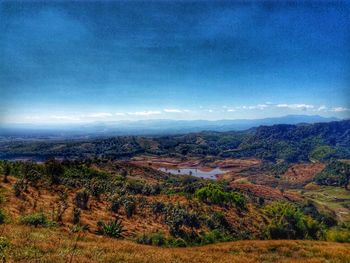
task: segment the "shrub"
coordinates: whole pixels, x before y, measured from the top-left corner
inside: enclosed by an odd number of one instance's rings
[[[208,186],[202,188],[197,190],[195,194],[197,198],[204,202],[223,206],[224,205],[229,205],[234,204],[238,207],[240,208],[244,208],[245,206],[245,200],[243,196],[239,193],[235,192],[227,192],[223,191],[223,188],[217,184],[210,183]]]
[[[130,199],[125,200],[124,202],[124,206],[125,212],[127,216],[127,218],[133,217],[132,216],[134,213],[136,209],[136,205],[134,200],[129,198]]]
[[[6,262],[7,254],[7,252],[10,246],[10,243],[8,239],[4,237],[0,236],[0,258],[1,262]]]
[[[168,242],[169,246],[174,247],[185,247],[187,246],[187,242],[184,239],[180,238],[175,238],[177,239],[172,238],[171,240],[170,238]]]
[[[167,241],[163,233],[161,232],[157,232],[147,235],[145,234],[140,237],[135,241],[140,244],[159,246],[163,246],[166,245],[166,241]]]
[[[197,214],[192,212],[193,213],[189,212],[182,207],[178,205],[169,205],[164,209],[165,215],[165,223],[169,226],[170,230],[170,233],[174,236],[178,236],[182,233],[181,228],[183,225],[187,226],[191,228],[198,228],[200,225],[200,221]]]
[[[74,201],[75,201],[75,205],[79,208],[85,210],[88,208],[89,194],[86,190],[83,190],[76,193]]]
[[[89,225],[85,225],[75,224],[77,225],[73,225],[70,229],[71,232],[74,233],[89,231],[90,227],[89,229]]]
[[[22,164],[22,175],[23,179],[27,180],[31,182],[35,185],[39,180],[41,176],[41,175],[36,169],[35,171],[35,166],[33,162],[31,162],[27,161]]]
[[[265,234],[267,238],[276,239],[317,239],[322,238],[323,234],[323,225],[319,223],[315,220],[309,216],[305,215],[301,210],[294,205],[289,203],[281,203],[277,202],[270,205],[266,206],[265,213],[270,220],[270,221],[265,230]]]
[[[130,180],[126,183],[125,188],[127,193],[132,194],[142,194],[143,189],[145,184],[139,181],[134,180]]]
[[[20,221],[22,224],[29,225],[37,227],[38,226],[46,226],[48,225],[48,221],[46,216],[45,214],[40,212],[41,213],[36,213],[25,215],[20,218]]]
[[[152,203],[152,212],[157,215],[163,213],[165,207],[164,203],[157,201],[156,201]]]
[[[222,212],[215,212],[211,214],[210,217],[207,222],[207,226],[212,230],[216,229],[220,229],[231,230],[231,227],[225,216]]]
[[[72,220],[73,224],[79,224],[80,222],[81,211],[78,207],[74,207],[73,210],[72,218],[73,218]]]
[[[110,221],[107,223],[100,221],[97,222],[97,226],[98,228],[97,233],[102,235],[114,238],[118,238],[122,237],[122,233],[124,232],[123,226],[121,222],[121,220],[113,220],[115,221]]]
[[[331,241],[339,242],[343,243],[347,242],[348,244],[350,241],[350,225],[348,222],[347,224],[343,224],[336,227],[334,227],[327,231],[326,238],[326,240]]]
[[[118,213],[120,206],[120,202],[119,198],[115,197],[113,197],[111,201],[110,208],[111,211],[115,213]]]
[[[216,229],[204,234],[201,238],[201,242],[199,242],[203,245],[215,243],[220,242],[224,242],[233,240],[232,237],[231,237],[222,231],[218,229]]]
[[[11,173],[11,166],[6,160],[3,166],[4,182],[4,183],[8,183],[8,177]]]
[[[64,171],[63,165],[58,161],[54,159],[49,159],[51,160],[47,160],[44,165],[45,165],[45,169],[46,173],[50,178],[51,185],[52,184],[58,184],[60,180],[60,176],[63,175]]]
[[[349,230],[341,229],[332,229],[328,231],[326,235],[326,239],[329,241],[345,243],[345,242],[349,243],[350,241],[350,232]]]
[[[92,178],[89,185],[89,191],[93,197],[97,197],[95,198],[99,199],[99,197],[104,191],[104,187],[103,182],[102,182],[96,178]]]
[[[0,224],[6,223],[5,222],[6,216],[3,210],[1,208],[0,211]]]
[[[13,186],[13,189],[15,193],[16,198],[17,197],[21,197],[22,194],[25,190],[26,192],[27,187],[23,179],[18,180]]]

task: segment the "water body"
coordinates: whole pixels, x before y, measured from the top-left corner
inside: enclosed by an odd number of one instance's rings
[[[170,173],[174,175],[190,175],[202,178],[212,179],[216,179],[216,175],[218,175],[227,172],[223,170],[217,167],[217,168],[214,169],[209,171],[203,171],[197,168],[180,168],[176,169],[164,168],[159,168],[159,170],[165,172]]]

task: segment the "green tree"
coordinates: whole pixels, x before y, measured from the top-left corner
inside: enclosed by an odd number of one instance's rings
[[[49,160],[45,162],[45,167],[46,173],[50,178],[51,184],[58,184],[60,180],[60,176],[64,173],[64,168],[62,164],[58,161],[54,159],[49,159]]]

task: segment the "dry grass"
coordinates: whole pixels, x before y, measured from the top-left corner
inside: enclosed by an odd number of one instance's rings
[[[285,192],[281,192],[279,189],[263,185],[254,184],[248,183],[247,184],[239,183],[232,182],[230,185],[233,189],[237,189],[246,193],[254,195],[258,197],[263,197],[263,198],[276,201],[283,200],[299,201],[302,198],[297,193]]]
[[[3,236],[7,237],[11,243],[7,258],[9,262],[69,262],[71,258],[73,262],[150,262],[196,262],[200,263],[219,262],[240,262],[244,263],[255,262],[350,262],[350,244],[344,244],[327,242],[307,241],[241,241],[217,244],[199,247],[183,248],[163,248],[141,245],[128,241],[98,237],[88,234],[81,235],[77,242],[76,241],[79,234],[73,234],[53,228],[34,228],[16,225],[3,225],[1,231]]]
[[[284,184],[291,187],[294,186],[302,186],[312,181],[316,174],[320,172],[324,169],[325,165],[326,164],[320,163],[310,163],[306,164],[295,164],[290,167],[282,177],[282,185]]]
[[[169,228],[164,222],[163,218],[154,214],[150,205],[156,201],[168,204],[180,204],[185,206],[192,210],[205,215],[211,215],[214,211],[223,213],[230,224],[240,231],[248,231],[254,237],[258,237],[259,233],[259,229],[263,219],[259,213],[250,205],[248,205],[248,210],[240,213],[235,208],[226,208],[200,203],[195,200],[189,200],[183,196],[179,195],[167,195],[162,194],[154,196],[149,196],[135,195],[134,197],[138,205],[135,214],[130,218],[127,217],[123,207],[119,209],[118,213],[111,212],[109,208],[110,204],[106,196],[101,195],[99,199],[90,197],[87,210],[81,210],[81,215],[80,220],[81,224],[89,226],[90,232],[95,233],[97,229],[97,220],[108,221],[117,217],[122,220],[125,231],[123,235],[128,238],[134,238],[143,234],[153,233],[157,231],[161,231],[167,235],[169,234]],[[0,181],[1,196],[7,201],[2,206],[6,212],[13,222],[18,222],[21,215],[43,211],[51,220],[55,220],[53,217],[53,211],[57,211],[59,205],[58,190],[64,190],[67,194],[68,198],[67,203],[67,210],[64,212],[60,228],[67,231],[73,225],[72,221],[74,204],[74,195],[77,190],[66,188],[62,186],[40,186],[36,188],[29,186],[26,192],[24,192],[20,198],[16,197],[12,188],[17,179],[10,176],[8,184]],[[142,197],[148,204],[142,208],[139,201]],[[201,230],[205,230],[206,226],[202,225]]]

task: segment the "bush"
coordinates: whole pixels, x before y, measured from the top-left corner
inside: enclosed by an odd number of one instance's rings
[[[29,214],[21,217],[20,219],[20,223],[27,225],[38,227],[36,226],[46,226],[48,225],[48,221],[46,215],[43,213],[32,213],[34,214]]]
[[[156,201],[152,203],[152,212],[157,215],[158,215],[162,213],[163,213],[165,207],[164,203],[157,201]]]
[[[74,207],[73,209],[72,222],[74,224],[79,224],[80,222],[81,211],[78,207]]]
[[[120,198],[121,203],[123,204],[125,213],[127,217],[128,218],[133,217],[131,216],[135,213],[136,207],[136,202],[133,197],[127,196],[123,196],[125,197]]]
[[[233,238],[222,231],[218,229],[216,229],[206,233],[205,234],[205,235],[201,237],[201,245],[211,244],[213,243],[230,241],[234,239]]]
[[[343,243],[347,242],[348,244],[350,241],[350,232],[349,230],[341,229],[332,229],[328,231],[326,237],[327,241],[339,242]]]
[[[3,179],[4,183],[8,183],[8,177],[11,173],[11,166],[6,160],[4,164],[3,163],[3,167],[4,181]]]
[[[270,219],[270,221],[265,230],[265,234],[267,238],[274,239],[318,239],[322,238],[324,233],[323,229],[323,225],[318,222],[311,217],[306,215],[298,208],[294,205],[289,203],[281,203],[277,202],[270,205],[266,206],[265,211],[266,216]]]
[[[79,208],[84,210],[88,209],[89,193],[85,190],[83,190],[76,193],[74,201],[75,201],[75,205]]]
[[[113,197],[111,201],[110,208],[111,211],[115,213],[118,213],[120,206],[120,202],[119,198],[115,197]]]
[[[1,262],[6,262],[7,254],[7,252],[10,246],[10,243],[8,239],[4,237],[0,236],[0,258]]]
[[[54,159],[49,159],[51,160],[47,160],[44,165],[45,165],[45,170],[47,175],[49,176],[51,184],[58,184],[60,181],[60,176],[62,176],[64,172],[64,169],[62,164],[58,161]]]
[[[136,209],[136,205],[134,200],[129,199],[124,202],[124,206],[125,212],[127,216],[127,218],[131,218],[134,213]]]
[[[187,243],[184,239],[180,238],[175,238],[177,239],[171,238],[173,239],[169,239],[168,243],[170,247],[187,247]]]
[[[17,197],[21,197],[22,194],[25,190],[26,192],[27,187],[24,181],[24,180],[21,179],[17,181],[16,182],[13,186],[13,190],[14,190],[16,198]]]
[[[350,224],[348,223],[349,224],[344,224],[333,228],[327,231],[326,238],[326,240],[331,241],[345,243],[345,242],[349,243],[350,241]]]
[[[193,213],[189,212],[182,207],[178,205],[174,206],[175,205],[169,205],[164,209],[165,215],[165,223],[169,226],[170,230],[170,233],[174,236],[180,236],[182,232],[181,229],[182,226],[187,226],[191,228],[198,228],[200,225],[200,221],[197,214],[192,212]]]
[[[0,224],[6,223],[5,222],[6,217],[4,212],[1,208],[0,210]]]
[[[198,198],[202,201],[207,203],[221,205],[221,206],[234,204],[235,205],[240,208],[244,208],[245,206],[245,200],[243,196],[239,193],[235,192],[227,192],[223,191],[223,188],[217,184],[210,183],[208,186],[202,188],[197,190],[195,194],[197,198]]]
[[[102,235],[114,238],[118,238],[122,237],[122,233],[124,232],[123,226],[121,222],[121,220],[113,220],[115,221],[110,221],[107,223],[100,221],[97,222],[97,226],[98,228],[97,233]]]
[[[207,222],[207,226],[212,230],[216,229],[229,230],[230,232],[231,228],[231,227],[225,216],[222,212],[213,212]]]
[[[145,234],[140,237],[135,241],[140,244],[159,246],[163,246],[166,245],[167,240],[162,232],[157,232],[147,235]]]
[[[70,229],[71,232],[74,233],[89,231],[90,228],[89,225],[85,225],[75,224],[77,225],[73,225]]]
[[[33,162],[27,161],[22,164],[22,178],[31,182],[35,185],[40,180],[41,176],[41,174],[35,169],[35,165]]]
[[[143,183],[139,181],[134,180],[130,180],[126,183],[125,188],[127,193],[132,194],[142,194],[144,186],[144,183]]]

